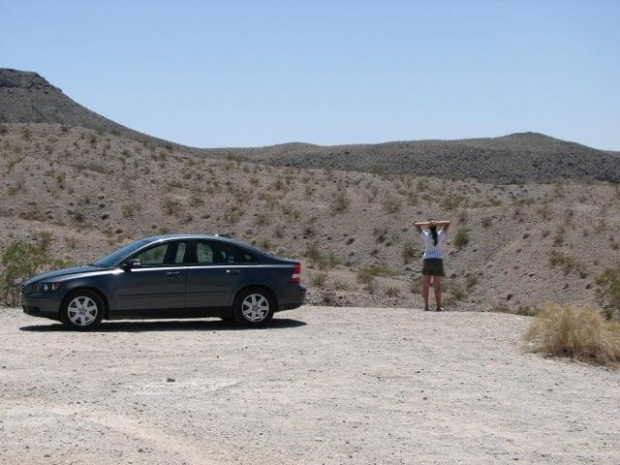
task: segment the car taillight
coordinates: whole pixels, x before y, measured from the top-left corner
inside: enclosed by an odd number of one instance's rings
[[[289,282],[292,284],[298,284],[300,283],[301,271],[301,263],[298,262],[294,264],[294,266],[293,273],[291,277]]]

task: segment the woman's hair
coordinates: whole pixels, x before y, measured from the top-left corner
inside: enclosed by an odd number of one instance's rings
[[[434,226],[429,226],[432,238],[433,238],[434,246],[437,246],[438,238],[437,230],[436,225]],[[429,221],[433,221],[432,217]]]

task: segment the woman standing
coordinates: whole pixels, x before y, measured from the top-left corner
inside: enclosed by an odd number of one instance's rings
[[[419,232],[424,243],[423,267],[422,271],[423,277],[423,284],[422,293],[425,305],[424,311],[430,311],[429,302],[429,290],[432,277],[436,303],[436,311],[442,311],[441,302],[441,278],[445,275],[443,267],[443,252],[442,245],[443,239],[450,225],[450,221],[434,221],[432,219],[426,222],[415,222],[414,225]]]

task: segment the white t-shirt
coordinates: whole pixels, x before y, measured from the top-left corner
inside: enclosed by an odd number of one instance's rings
[[[435,247],[433,238],[430,231],[424,230],[420,233],[424,243],[425,249],[423,256],[423,259],[443,259],[443,251],[441,247],[445,233],[443,229],[437,228],[437,244]]]

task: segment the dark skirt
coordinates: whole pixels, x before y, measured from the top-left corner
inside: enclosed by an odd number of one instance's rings
[[[424,259],[423,262],[422,274],[425,275],[439,276],[443,277],[445,274],[443,267],[443,259]]]

